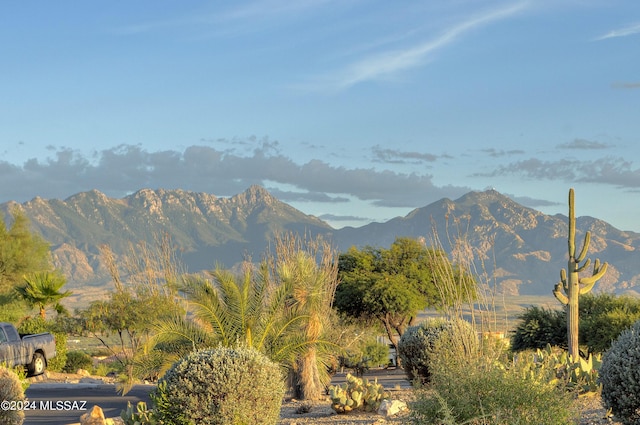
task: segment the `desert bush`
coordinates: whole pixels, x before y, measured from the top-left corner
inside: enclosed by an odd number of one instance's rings
[[[513,351],[520,351],[530,349],[542,349],[549,345],[567,348],[567,331],[566,314],[564,310],[558,310],[545,308],[536,306],[533,306],[526,309],[518,318],[519,322],[511,338],[511,347]]]
[[[430,371],[434,349],[439,342],[446,344],[449,348],[447,355],[463,354],[477,344],[477,338],[474,328],[468,323],[462,320],[429,319],[420,324],[409,327],[401,337],[398,346],[398,354],[402,365],[409,380],[425,383],[430,381]]]
[[[93,367],[93,360],[89,355],[82,351],[76,351],[70,351],[67,355],[67,360],[63,371],[69,373],[75,373],[78,369],[82,369],[90,371]]]
[[[39,316],[26,319],[18,325],[18,332],[21,334],[34,334],[48,332],[52,333],[55,339],[56,355],[54,358],[48,360],[47,364],[47,368],[52,371],[58,372],[62,371],[65,365],[67,357],[67,334],[60,329],[55,321],[43,319]]]
[[[23,410],[19,408],[19,404],[25,400],[24,393],[21,380],[15,372],[10,369],[0,366],[0,401],[12,403],[16,403],[16,405],[3,406],[0,410],[0,424],[5,425],[21,425],[24,420],[24,414]]]
[[[628,296],[618,296],[611,294],[602,293],[597,295],[585,294],[580,296],[579,325],[580,344],[591,353],[604,353],[623,330],[629,328],[635,321],[640,320],[640,299]],[[566,348],[567,342],[566,314],[564,310],[557,310],[534,306],[529,308],[519,316],[519,322],[511,338],[511,346],[514,351],[543,348],[548,344]]]
[[[94,374],[98,376],[107,376],[111,374],[118,375],[124,373],[124,367],[121,362],[115,361],[100,361],[94,368]]]
[[[493,355],[486,356],[476,355],[468,356],[465,361],[451,361],[444,355],[438,356],[432,364],[430,388],[419,389],[411,406],[410,421],[415,424],[442,424],[451,425],[460,424],[497,425],[528,424],[564,425],[573,423],[577,413],[573,410],[572,395],[548,379],[548,371],[533,371],[529,362],[514,362],[504,363],[496,361]],[[433,355],[438,355],[441,349],[436,348]]]
[[[600,381],[602,385],[602,398],[606,407],[611,409],[616,417],[625,425],[640,425],[640,321],[637,321],[633,326],[623,332],[613,343],[610,349],[605,353],[600,370]]]
[[[175,363],[160,380],[157,389],[151,394],[158,420],[165,425],[187,425],[195,423],[202,425],[233,425],[237,424],[258,425],[276,424],[285,390],[283,377],[279,365],[253,349],[221,347],[196,351]]]
[[[356,375],[361,376],[369,369],[376,366],[387,364],[389,356],[389,349],[388,345],[380,343],[375,340],[370,340],[364,344],[355,351],[348,351],[341,355],[338,359],[341,367],[352,369]]]
[[[588,347],[589,352],[597,352],[604,353],[625,329],[627,329],[640,319],[640,299],[624,295],[618,296],[611,294],[600,294],[596,295],[586,294],[580,299],[580,329],[581,343]]]

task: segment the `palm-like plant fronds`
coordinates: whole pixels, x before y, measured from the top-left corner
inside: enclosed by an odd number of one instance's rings
[[[27,302],[30,306],[39,308],[39,313],[43,320],[46,318],[46,308],[51,305],[58,314],[66,313],[66,309],[59,301],[73,293],[70,291],[61,292],[62,287],[66,284],[66,279],[61,274],[46,271],[32,273],[24,276],[24,285],[15,288],[18,296]]]

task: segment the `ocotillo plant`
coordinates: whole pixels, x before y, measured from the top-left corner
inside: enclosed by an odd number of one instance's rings
[[[590,231],[586,232],[582,248],[577,258],[575,240],[576,225],[574,203],[574,190],[570,188],[569,195],[569,225],[568,248],[569,253],[568,266],[568,270],[562,269],[560,275],[561,279],[554,287],[553,294],[560,302],[566,306],[567,314],[568,347],[570,356],[575,360],[579,355],[578,337],[579,329],[579,319],[578,315],[579,301],[579,295],[589,292],[597,281],[603,276],[606,271],[608,263],[601,264],[597,258],[594,264],[592,275],[588,277],[579,277],[579,273],[586,269],[590,263],[590,259],[585,260],[590,242]],[[579,264],[584,260],[582,265]]]

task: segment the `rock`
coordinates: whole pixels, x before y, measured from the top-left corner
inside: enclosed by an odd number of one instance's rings
[[[80,425],[107,425],[108,423],[101,408],[95,404],[90,412],[83,414],[80,418]]]
[[[90,373],[86,370],[82,369],[78,369],[76,372],[76,374],[83,376],[90,376]]]
[[[383,400],[381,403],[379,408],[377,412],[380,415],[387,417],[393,416],[407,409],[407,405],[405,402],[398,400]]]

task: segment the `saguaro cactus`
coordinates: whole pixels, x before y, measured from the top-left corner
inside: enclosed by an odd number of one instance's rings
[[[570,356],[575,360],[579,355],[578,337],[579,325],[578,309],[579,305],[579,295],[589,292],[606,271],[608,263],[601,264],[597,258],[594,264],[592,275],[588,277],[579,277],[579,273],[586,269],[590,264],[590,259],[585,260],[590,242],[590,231],[586,232],[582,248],[578,256],[576,256],[575,234],[576,230],[575,222],[574,195],[574,189],[569,190],[569,228],[568,245],[569,257],[567,270],[562,269],[560,275],[561,279],[554,287],[553,294],[560,302],[566,306],[567,314],[568,347]],[[584,264],[580,264],[584,259]]]

